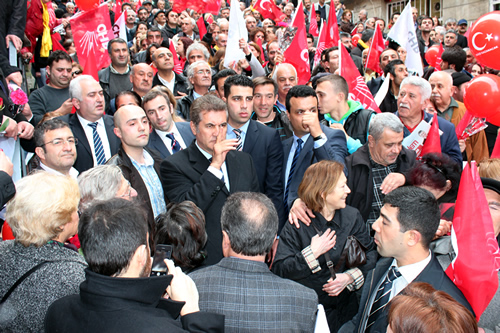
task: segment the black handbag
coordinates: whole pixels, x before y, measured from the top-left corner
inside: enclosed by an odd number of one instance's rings
[[[366,264],[367,260],[366,253],[366,246],[365,248],[353,234],[347,237],[345,246],[340,258],[338,266],[340,267],[345,261],[345,267],[348,269],[354,268]]]

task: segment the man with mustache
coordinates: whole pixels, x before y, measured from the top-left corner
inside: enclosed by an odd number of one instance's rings
[[[283,112],[286,112],[285,102],[288,91],[293,87],[297,85],[298,79],[296,70],[291,64],[283,63],[278,65],[272,77],[272,78],[278,85],[278,98],[276,102],[276,106]]]
[[[131,68],[130,75],[130,80],[133,86],[133,91],[137,92],[140,97],[144,97],[145,94],[151,90],[153,82],[154,72],[151,66],[144,63],[140,63],[135,65]]]

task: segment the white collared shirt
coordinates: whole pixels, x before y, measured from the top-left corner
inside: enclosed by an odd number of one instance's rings
[[[89,125],[91,122],[87,120],[82,117],[77,113],[78,120],[79,120],[82,126],[89,144],[92,153],[93,161],[94,166],[97,166],[97,159],[95,154],[95,150],[93,136],[93,129]],[[103,118],[101,117],[97,122],[98,124],[96,128],[102,142],[103,147],[105,155],[106,161],[111,158],[111,153],[110,146]]]
[[[40,163],[40,167],[47,172],[48,172],[52,174],[67,176],[62,173],[58,171],[47,166],[41,162]],[[69,169],[69,176],[74,179],[76,180],[79,174],[79,173],[74,167],[71,167],[70,171]]]
[[[158,72],[158,77],[159,81],[173,93],[174,93],[175,83],[175,72],[172,81],[169,81],[161,77],[159,73]]]
[[[230,187],[228,174],[227,171],[226,163],[225,161],[222,165],[220,170],[216,169],[215,167],[209,166],[207,170],[213,174],[215,176],[221,180],[224,175],[224,182],[228,191],[230,191]],[[195,142],[197,147],[202,154],[209,160],[212,158],[212,155],[205,151]]]
[[[172,152],[172,140],[166,136],[167,134],[171,133],[173,134],[176,141],[180,144],[182,149],[186,149],[186,145],[180,133],[174,123],[172,127],[172,131],[171,132],[167,132],[156,129],[155,130],[156,132],[160,137],[170,153],[170,154],[174,154]]]
[[[239,128],[239,129],[241,132],[240,137],[241,135],[242,148],[243,148],[248,130],[248,129],[250,121],[249,119],[244,125]],[[226,139],[235,139],[237,138],[236,135],[233,130],[234,129],[228,122],[227,126],[227,130]]]
[[[390,266],[396,266],[401,274],[402,276],[397,279],[393,282],[393,286],[390,299],[391,299],[401,292],[407,285],[414,281],[417,277],[425,268],[430,262],[432,257],[430,250],[428,255],[425,259],[415,263],[399,267],[397,267],[396,258]]]

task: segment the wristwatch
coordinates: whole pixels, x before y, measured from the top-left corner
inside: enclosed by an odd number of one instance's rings
[[[313,138],[315,139],[312,140],[317,141],[323,139],[327,139],[326,134],[324,133],[322,133],[318,136]]]

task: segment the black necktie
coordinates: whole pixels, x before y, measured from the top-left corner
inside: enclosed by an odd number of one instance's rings
[[[290,169],[288,178],[284,195],[284,203],[287,214],[289,209],[288,204],[288,197],[290,186],[291,180],[292,180],[295,169],[300,153],[301,153],[303,140],[299,138],[297,140],[297,147],[295,151]]]

